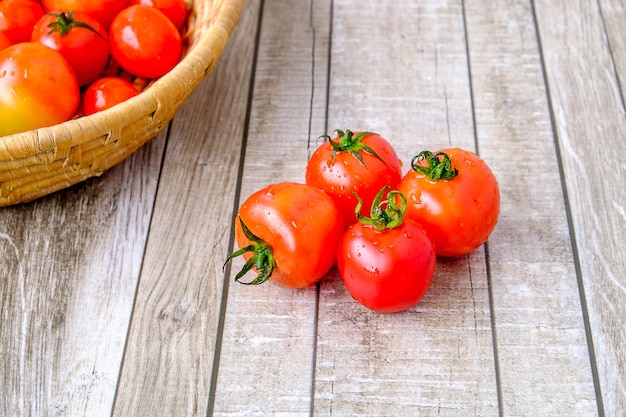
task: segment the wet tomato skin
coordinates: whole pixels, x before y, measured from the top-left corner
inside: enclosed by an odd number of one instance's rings
[[[252,194],[241,206],[238,213],[241,220],[253,234],[270,246],[276,263],[271,279],[275,283],[292,288],[300,288],[309,286],[322,279],[335,263],[337,246],[344,229],[343,219],[332,199],[322,191],[304,184],[289,182],[284,182],[270,185]],[[244,234],[239,222],[236,222],[235,234],[238,245],[241,249],[252,242]],[[243,255],[246,260],[252,255],[247,253]]]
[[[405,195],[408,203],[406,215],[422,224],[432,239],[439,256],[456,257],[468,254],[487,241],[497,222],[500,210],[500,193],[497,180],[486,162],[473,152],[458,148],[446,148],[435,153],[443,152],[449,156],[452,167],[458,169],[458,174],[451,180],[433,180],[426,175],[412,169],[407,172],[398,186],[398,190]]]
[[[393,313],[408,309],[416,304],[424,295],[430,286],[434,275],[436,259],[433,245],[420,224],[405,218],[401,226],[383,231],[378,231],[371,227],[358,223],[353,224],[344,234],[338,248],[337,263],[343,282],[354,299],[369,309],[383,313]]]

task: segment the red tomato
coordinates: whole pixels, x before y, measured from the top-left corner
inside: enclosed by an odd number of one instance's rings
[[[129,5],[129,0],[45,0],[41,0],[46,11],[65,10],[72,10],[76,12],[83,12],[99,22],[107,29],[117,14]]]
[[[287,287],[298,288],[310,286],[324,277],[336,261],[337,246],[344,229],[343,220],[331,198],[322,191],[304,184],[286,182],[271,185],[252,194],[240,207],[235,231],[237,243],[241,249],[229,256],[227,262],[236,256],[243,255],[248,262],[235,278],[239,281],[248,270],[255,269],[258,273],[257,278],[250,284],[260,284],[270,278],[274,282]]]
[[[85,114],[90,115],[109,108],[126,100],[137,95],[138,93],[135,87],[129,82],[123,79],[116,77],[106,77],[97,80],[93,83],[85,90],[83,104]]]
[[[12,44],[10,40],[6,34],[5,35],[4,31],[0,31],[0,50],[4,49]]]
[[[143,5],[133,5],[119,13],[111,25],[110,33],[112,45],[112,54],[122,68],[137,76],[147,78],[156,78],[165,74],[177,64],[181,57],[182,45],[180,34],[169,19],[161,12],[155,8]]]
[[[27,0],[2,0],[0,3],[0,31],[3,31],[9,39],[11,44],[30,41],[33,27],[38,20],[42,17],[44,13],[41,6],[38,2]]]
[[[58,52],[36,42],[27,42],[10,46],[0,52],[0,136],[52,125],[68,120],[73,116],[79,104],[79,86],[75,75],[70,65]]]
[[[402,195],[396,191],[389,192],[386,201],[380,201],[385,189],[377,195],[373,204],[370,218],[360,218],[358,222],[349,227],[342,237],[338,247],[337,262],[338,268],[343,281],[353,298],[368,308],[378,312],[387,313],[402,311],[415,305],[427,291],[433,279],[436,262],[436,256],[433,245],[422,226],[411,219],[405,218],[406,201]]]
[[[187,13],[187,7],[184,0],[131,0],[131,4],[140,4],[157,8],[166,15],[178,30],[181,29],[186,19]]]
[[[84,13],[70,11],[66,12],[58,11],[48,13],[39,20],[33,30],[32,39],[60,52],[73,68],[76,74],[80,86],[93,82],[104,70],[109,60],[110,48],[107,32],[101,24]]]
[[[497,180],[485,162],[471,151],[456,148],[440,150],[434,153],[425,151],[413,158],[411,171],[406,174],[397,189],[404,194],[408,201],[407,216],[419,221],[425,228],[433,240],[438,255],[454,257],[468,254],[485,242],[496,225],[500,210],[500,194]]]
[[[330,195],[340,208],[343,214],[347,226],[356,221],[355,212],[357,200],[353,193],[358,194],[363,201],[365,207],[370,207],[376,195],[383,186],[388,185],[395,189],[402,176],[401,163],[392,145],[385,139],[378,134],[365,132],[356,132],[336,130],[337,135],[334,140],[327,136],[327,140],[315,150],[308,162],[305,175],[307,184],[322,189]]]

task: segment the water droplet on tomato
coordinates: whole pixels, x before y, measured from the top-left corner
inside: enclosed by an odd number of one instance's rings
[[[387,147],[383,147],[383,152],[388,153],[390,153],[390,149]]]
[[[374,242],[373,240],[373,245],[376,246],[380,245],[379,244],[379,241],[375,240]]]
[[[295,221],[291,221],[291,225],[296,229],[298,229],[298,226],[296,222]]]
[[[4,72],[3,70],[0,74],[0,78],[4,78],[6,75],[6,69]]]
[[[313,208],[314,207],[314,203],[311,201],[307,201],[307,203],[306,203],[309,208]]]
[[[412,238],[413,236],[413,235],[412,231],[408,230],[407,230],[403,232],[404,237],[408,238]]]

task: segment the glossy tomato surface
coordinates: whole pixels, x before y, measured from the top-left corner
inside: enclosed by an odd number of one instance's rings
[[[392,145],[380,135],[373,133],[342,131],[336,131],[337,135],[318,146],[307,163],[305,174],[306,183],[323,190],[329,194],[340,208],[347,226],[356,221],[355,210],[358,201],[353,193],[357,194],[363,201],[361,214],[366,214],[376,195],[383,186],[388,185],[395,189],[402,176],[401,163]],[[347,145],[337,151],[332,143],[341,144],[344,135],[350,135],[359,143],[355,146]]]
[[[153,7],[142,5],[132,5],[118,14],[111,25],[110,32],[112,51],[113,56],[122,68],[134,75],[145,78],[157,78],[163,75],[173,68],[181,58],[182,46],[181,36],[171,21],[160,11]]]
[[[115,16],[122,10],[129,6],[130,0],[41,0],[46,11],[53,11],[60,10],[82,12],[90,16],[101,23],[107,30]]]
[[[85,90],[83,102],[83,107],[86,115],[90,115],[110,108],[117,104],[121,103],[138,94],[137,90],[129,81],[116,77],[105,77],[95,81]]]
[[[252,233],[270,246],[276,264],[271,277],[271,281],[287,287],[298,288],[310,286],[324,277],[336,261],[337,246],[344,229],[343,219],[333,201],[324,192],[304,184],[286,182],[267,186],[251,195],[239,208],[239,217]],[[235,228],[237,244],[242,248],[252,243],[244,234],[238,221]],[[252,254],[246,253],[243,258],[249,259]]]
[[[70,64],[74,70],[80,85],[85,85],[94,81],[104,70],[109,60],[110,48],[107,31],[98,21],[81,12],[70,12],[57,11],[48,13],[41,18],[33,28],[32,40],[40,43],[58,51]]]
[[[385,313],[399,312],[415,305],[427,291],[434,276],[436,257],[433,245],[421,225],[409,219],[405,219],[401,226],[379,232],[370,226],[359,223],[353,224],[344,234],[338,247],[337,263],[342,279],[353,298],[366,307],[375,311]]]
[[[158,9],[171,20],[175,27],[180,30],[182,28],[187,16],[187,7],[184,0],[131,0],[131,4],[140,4],[154,7]]]
[[[500,194],[497,180],[485,161],[472,152],[458,148],[448,148],[432,153],[437,154],[443,153],[449,156],[451,167],[458,172],[452,180],[441,179],[435,180],[413,168],[406,174],[398,186],[398,190],[405,195],[408,203],[406,215],[421,223],[432,238],[438,255],[452,257],[463,256],[473,251],[486,241],[497,223],[500,210]],[[417,165],[426,166],[426,160],[417,161]]]
[[[52,125],[66,121],[74,115],[79,104],[80,96],[78,83],[72,68],[58,52],[36,42],[28,42],[13,45],[0,51],[0,135],[6,135]]]
[[[29,0],[2,0],[0,3],[0,29],[9,39],[11,44],[30,41],[32,30],[36,22],[43,16],[44,12],[41,6],[38,2]]]

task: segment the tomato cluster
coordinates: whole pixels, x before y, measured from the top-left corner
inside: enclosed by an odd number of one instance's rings
[[[370,309],[380,312],[397,312],[412,307],[424,296],[434,277],[437,257],[460,257],[468,254],[487,241],[496,224],[500,209],[500,194],[497,180],[486,163],[473,152],[458,148],[443,149],[437,152],[423,151],[413,157],[409,171],[402,176],[402,164],[391,144],[378,134],[337,130],[334,138],[323,136],[324,142],[316,149],[307,163],[304,184],[292,182],[272,184],[252,194],[239,208],[235,231],[239,249],[227,258],[225,265],[235,257],[242,255],[247,262],[234,279],[242,283],[259,284],[269,280],[291,288],[306,287],[320,280],[336,264],[343,282],[354,299]],[[259,274],[251,281],[241,280],[250,269]]]
[[[151,80],[161,77],[175,66],[182,56],[184,24],[187,16],[187,6],[183,0],[0,0],[0,136],[53,125],[83,115],[89,115],[108,108],[138,94],[139,90]]]

